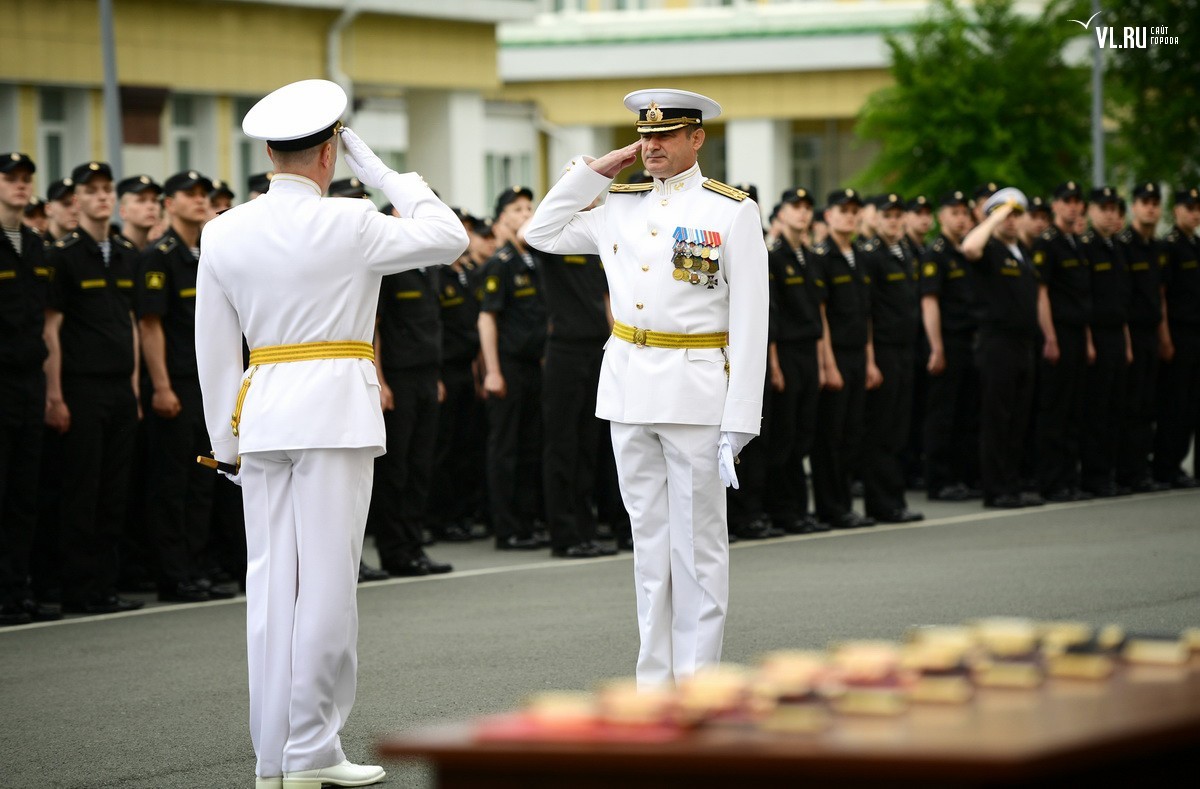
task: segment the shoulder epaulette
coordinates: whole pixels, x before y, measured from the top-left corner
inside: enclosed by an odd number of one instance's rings
[[[1130,243],[1133,239],[1133,233],[1132,228],[1126,227],[1117,234],[1117,239],[1124,243]]]
[[[1094,229],[1088,229],[1085,233],[1080,236],[1080,240],[1086,244],[1091,244],[1095,242],[1097,237]]]
[[[878,238],[874,237],[870,238],[864,238],[859,241],[859,245],[862,250],[866,252],[872,252],[879,248],[880,242]]]
[[[80,239],[79,231],[73,231],[72,233],[54,242],[54,247],[61,249],[65,249],[70,247],[77,243]]]
[[[945,250],[945,239],[939,236],[937,239],[935,239],[930,248],[934,251],[941,252]]]
[[[637,193],[651,191],[654,187],[653,182],[643,182],[645,183],[622,184],[615,183],[610,186],[609,193]]]
[[[781,249],[783,245],[782,239],[776,236],[768,245],[768,251],[772,252],[777,251]]]
[[[128,249],[135,249],[133,242],[123,236],[115,233],[111,238],[114,242]]]
[[[711,178],[708,178],[702,182],[703,187],[711,190],[723,196],[734,200],[740,202],[746,199],[749,195],[749,193],[736,188]]]
[[[1058,229],[1052,225],[1041,233],[1040,238],[1047,241],[1055,239],[1059,234]]]
[[[812,251],[816,254],[825,255],[829,253],[829,243],[827,239],[823,239],[812,247]]]
[[[156,246],[157,251],[165,254],[170,252],[176,248],[178,241],[174,235],[170,235],[163,238]]]
[[[1177,228],[1173,228],[1164,236],[1164,240],[1172,242],[1178,241],[1181,236],[1179,231]]]
[[[511,250],[507,248],[503,248],[497,252],[496,255],[498,259],[503,261],[507,261],[511,259],[513,254]]]

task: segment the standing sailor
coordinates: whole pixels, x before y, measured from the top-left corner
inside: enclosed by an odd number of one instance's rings
[[[282,87],[256,104],[242,122],[246,135],[265,141],[276,172],[266,195],[222,214],[206,226],[196,291],[197,361],[213,454],[243,485],[248,552],[247,615],[251,733],[257,757],[258,786],[318,789],[324,784],[361,786],[383,779],[382,768],[349,763],[338,737],[352,706],[356,688],[357,582],[375,457],[384,451],[385,434],[371,340],[382,275],[453,260],[468,244],[460,222],[416,173],[399,174],[386,167],[364,142],[337,121],[348,101],[340,86],[323,80],[307,80]],[[362,183],[381,190],[405,218],[382,215],[369,200],[321,199],[333,179],[338,131],[346,148],[346,161]],[[251,349],[249,370],[242,374],[242,333]]]

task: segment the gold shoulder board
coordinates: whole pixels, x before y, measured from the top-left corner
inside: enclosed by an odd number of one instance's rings
[[[709,189],[721,195],[739,202],[745,200],[749,195],[748,193],[724,183],[708,177],[702,184],[705,188]]]
[[[651,182],[644,183],[628,184],[619,184],[615,183],[610,186],[609,193],[633,193],[651,191],[655,185]]]

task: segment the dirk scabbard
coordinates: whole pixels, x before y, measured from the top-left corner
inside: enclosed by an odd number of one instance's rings
[[[199,464],[218,472],[223,472],[235,476],[240,472],[240,457],[235,465],[219,461],[211,457],[197,456],[196,461]]]

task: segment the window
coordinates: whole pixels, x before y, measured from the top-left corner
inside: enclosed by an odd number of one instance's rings
[[[234,102],[231,134],[234,141],[232,149],[235,153],[233,180],[232,190],[237,194],[235,201],[242,202],[248,199],[248,183],[250,175],[270,171],[273,167],[265,151],[265,146],[261,141],[248,138],[241,130],[241,121],[259,99],[255,98],[236,98]]]
[[[492,201],[504,190],[515,185],[532,186],[532,156],[528,153],[511,153],[489,152],[485,157],[487,200]]]
[[[794,135],[792,139],[792,164],[791,183],[805,186],[815,194],[825,194],[826,190],[821,177],[821,146],[819,137],[806,135]]]
[[[196,166],[194,162],[195,127],[193,97],[176,95],[170,100],[170,120],[172,147],[172,157],[175,163],[174,171],[191,169]]]
[[[38,144],[36,154],[39,182],[43,188],[54,181],[68,176],[74,167],[90,157],[86,132],[87,105],[88,91],[48,87],[38,90]]]

